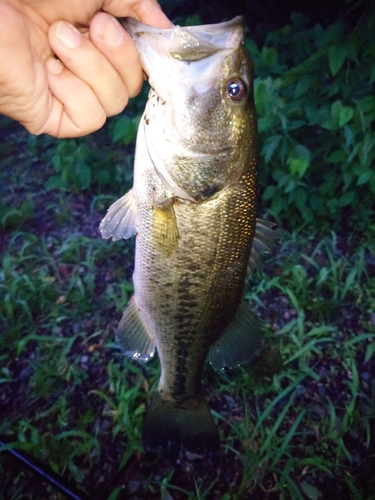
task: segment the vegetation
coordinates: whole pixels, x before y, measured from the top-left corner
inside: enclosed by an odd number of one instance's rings
[[[130,187],[136,128],[147,91],[101,131],[83,139],[56,141],[47,137],[34,138],[6,119],[1,119],[0,170],[2,197],[0,204],[0,432],[6,444],[0,447],[0,499],[56,499],[65,497],[22,466],[6,452],[10,449],[25,450],[94,499],[295,499],[352,498],[356,500],[375,500],[375,380],[375,302],[374,145],[375,99],[373,94],[375,43],[373,38],[374,18],[368,11],[354,27],[345,18],[326,27],[311,25],[300,15],[294,15],[289,25],[268,34],[261,50],[253,38],[245,40],[256,66],[255,92],[262,143],[260,182],[262,210],[274,218],[285,231],[282,243],[250,281],[246,295],[263,321],[266,337],[265,347],[254,365],[215,373],[207,366],[203,388],[220,431],[222,446],[218,456],[201,458],[179,451],[159,457],[142,450],[140,434],[144,412],[159,375],[157,359],[146,365],[126,360],[115,346],[113,331],[132,292],[133,243],[102,241],[96,228],[110,203]]]
[[[266,167],[261,179],[261,184],[264,189],[263,200],[271,202],[270,212],[276,217],[287,220],[294,227],[302,220],[317,227],[340,229],[345,225],[351,228],[359,224],[361,230],[367,230],[374,219],[375,172],[373,168],[375,157],[375,139],[373,131],[375,116],[375,97],[373,91],[375,79],[375,72],[372,62],[375,56],[375,43],[371,35],[375,28],[375,16],[363,17],[349,34],[343,20],[338,21],[324,30],[319,24],[306,30],[306,20],[301,16],[295,16],[293,24],[269,35],[260,52],[253,43],[247,42],[259,75],[255,84],[256,103],[259,115],[259,128],[263,141],[262,156]]]

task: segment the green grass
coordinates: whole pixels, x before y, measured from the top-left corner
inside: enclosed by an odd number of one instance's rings
[[[365,499],[373,480],[360,481],[358,457],[369,461],[374,438],[371,426],[374,420],[374,383],[369,376],[374,370],[375,327],[370,321],[374,308],[375,279],[367,270],[368,249],[360,245],[348,254],[340,250],[334,233],[319,242],[303,234],[294,234],[286,240],[266,265],[265,271],[258,271],[251,280],[247,295],[263,319],[267,341],[259,359],[252,368],[244,367],[215,374],[207,367],[204,386],[220,430],[222,442],[220,465],[201,475],[193,460],[190,482],[175,462],[157,462],[142,483],[150,495],[168,492],[174,498],[245,498],[252,492],[265,498],[320,499],[334,478],[342,492],[350,491],[354,498]],[[0,434],[7,436],[15,448],[26,450],[88,491],[95,485],[100,487],[142,452],[140,437],[142,420],[151,390],[158,378],[158,361],[145,366],[124,359],[114,347],[113,329],[133,289],[120,263],[131,255],[126,244],[109,244],[97,238],[69,234],[61,239],[14,231],[2,256],[3,262],[0,278],[1,360],[1,395],[12,411],[2,412]],[[30,498],[19,476],[15,478],[11,498]],[[236,473],[232,481],[225,479],[227,461]],[[6,458],[2,453],[0,460],[2,473],[6,475]],[[121,490],[115,485],[111,498],[120,498]],[[99,473],[109,454],[107,468]],[[361,448],[354,453],[353,441]]]

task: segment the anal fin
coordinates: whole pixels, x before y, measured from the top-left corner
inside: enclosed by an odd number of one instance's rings
[[[136,229],[135,220],[137,211],[137,207],[132,188],[130,191],[111,205],[106,214],[99,227],[101,233],[103,238],[107,239],[112,237],[113,241],[130,238],[132,236],[136,233]]]
[[[259,325],[258,319],[247,302],[243,299],[233,319],[223,332],[219,339],[210,347],[208,358],[215,371],[226,367],[230,368],[253,360],[258,353],[263,341],[263,334]]]
[[[147,361],[153,357],[155,352],[155,343],[153,338],[149,333],[140,315],[134,295],[125,309],[121,320],[116,331],[116,340],[119,346],[124,352],[128,356],[138,360]]]

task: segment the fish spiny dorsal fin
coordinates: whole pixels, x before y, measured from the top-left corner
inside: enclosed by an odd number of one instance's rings
[[[135,199],[133,194],[133,190],[130,190],[129,192],[111,205],[106,214],[99,227],[101,233],[103,238],[107,239],[112,237],[113,241],[130,238],[132,236],[136,233],[135,218],[136,220],[137,207]]]
[[[261,219],[256,219],[256,225],[255,234],[253,239],[251,252],[248,264],[248,272],[251,273],[255,268],[260,266],[262,261],[262,254],[271,253],[276,240],[280,238],[281,236],[280,232],[275,228],[277,224]]]
[[[128,356],[138,360],[147,361],[153,357],[155,352],[155,341],[148,331],[140,315],[139,309],[137,305],[134,295],[130,300],[128,305],[125,309],[121,320],[116,331],[116,341],[125,354]]]
[[[223,332],[219,339],[210,347],[208,359],[215,371],[226,367],[230,368],[246,362],[251,362],[258,353],[263,341],[263,334],[259,324],[258,319],[252,310],[248,302],[243,299],[239,306],[235,316]]]

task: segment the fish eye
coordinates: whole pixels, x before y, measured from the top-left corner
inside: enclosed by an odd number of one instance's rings
[[[230,80],[226,83],[226,95],[227,99],[231,101],[231,102],[238,103],[242,101],[245,96],[246,92],[246,86],[244,82],[240,79],[239,78],[235,78]]]

